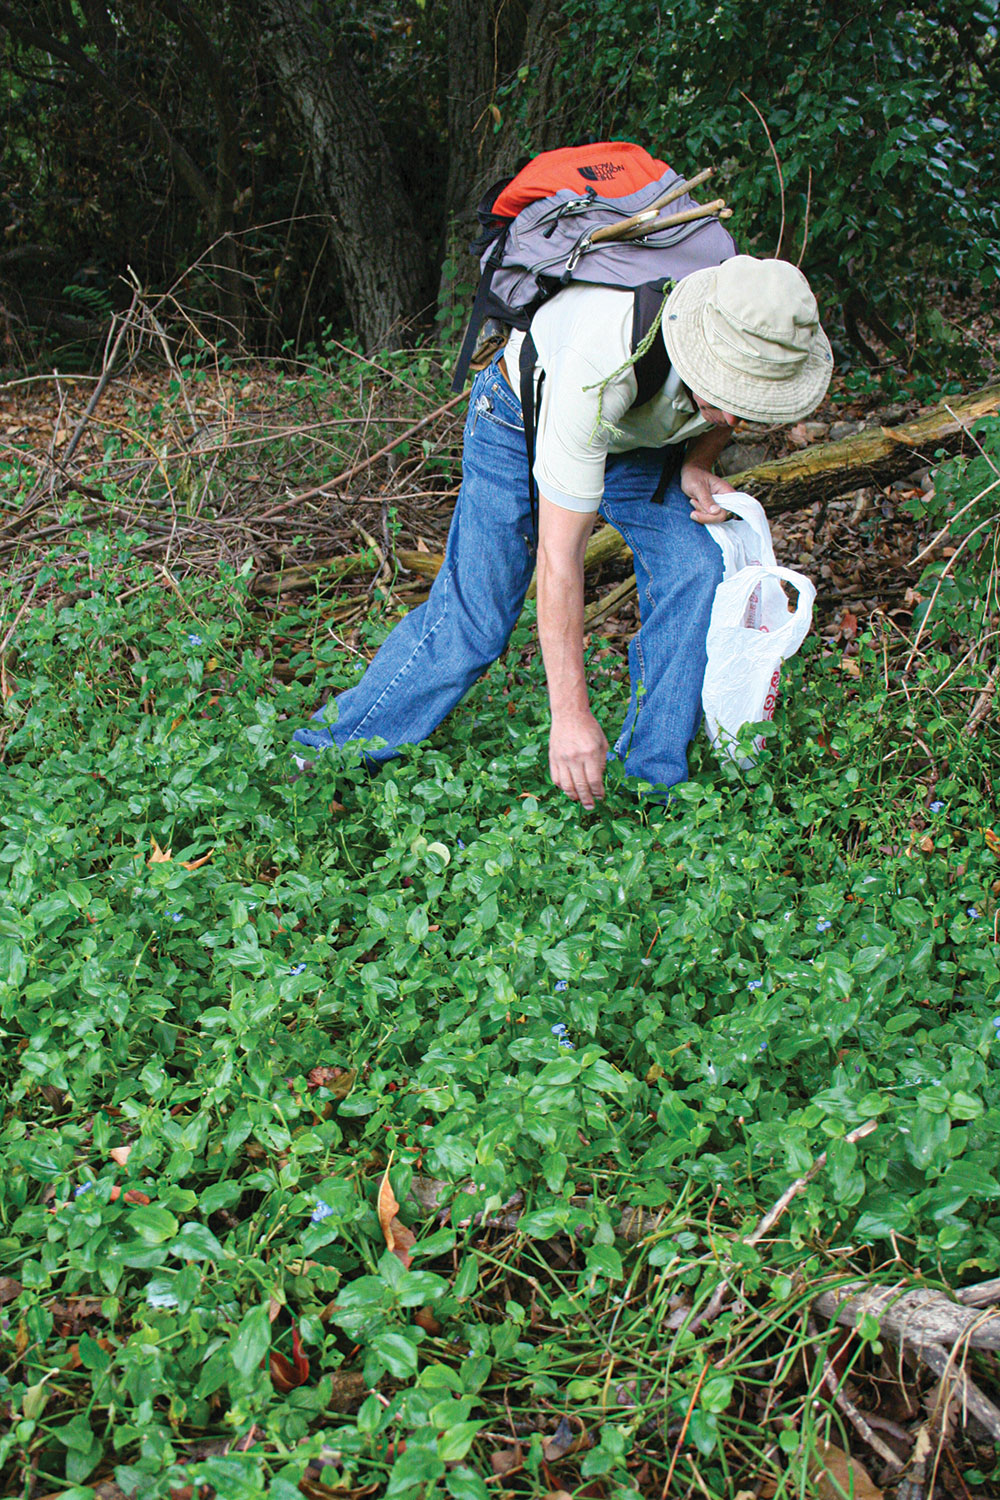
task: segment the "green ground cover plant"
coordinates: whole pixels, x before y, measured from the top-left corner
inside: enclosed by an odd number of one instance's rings
[[[698,748],[691,778],[667,809],[636,806],[628,779],[613,773],[607,801],[589,817],[547,785],[545,693],[528,611],[511,647],[429,745],[370,776],[353,752],[292,782],[286,742],[325,688],[346,686],[362,663],[336,639],[324,593],[264,614],[245,568],[166,587],[142,557],[143,532],[79,532],[88,565],[48,558],[52,599],[23,616],[7,666],[0,801],[0,1011],[3,1093],[0,1253],[4,1494],[91,1497],[103,1477],[147,1500],[191,1484],[228,1499],[342,1492],[486,1500],[500,1481],[510,1493],[733,1495],[745,1476],[770,1477],[780,1497],[812,1495],[823,1442],[849,1446],[820,1361],[832,1337],[809,1322],[817,1287],[857,1276],[955,1286],[992,1275],[1000,1258],[1000,999],[994,721],[965,728],[996,654],[994,462],[1000,427],[984,423],[985,455],[947,466],[917,520],[930,532],[949,521],[960,555],[934,561],[920,586],[916,644],[878,621],[848,653],[815,635],[785,672],[782,705],[756,767],[743,773]],[[591,672],[598,718],[612,723],[624,704],[620,673],[594,639]],[[760,1245],[745,1236],[824,1152],[825,1161]],[[861,1326],[839,1375],[862,1374],[879,1355],[877,1329]],[[285,684],[272,671],[288,639],[301,642]],[[371,647],[392,623],[383,610],[364,626]],[[723,1311],[703,1317],[721,1283]]]

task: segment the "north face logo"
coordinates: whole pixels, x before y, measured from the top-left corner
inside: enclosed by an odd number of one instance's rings
[[[580,175],[589,181],[597,182],[610,180],[615,175],[626,169],[622,163],[605,162],[590,166],[581,167],[577,169]]]

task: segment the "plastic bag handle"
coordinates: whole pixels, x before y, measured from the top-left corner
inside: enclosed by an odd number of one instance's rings
[[[805,575],[779,565],[762,565],[742,569],[729,583],[742,583],[741,592],[733,590],[734,600],[739,602],[741,609],[745,606],[754,590],[764,577],[776,577],[788,583],[798,591],[798,601],[795,609],[777,630],[769,632],[769,639],[780,641],[787,634],[792,634],[804,615],[810,617],[816,593],[815,584]]]
[[[761,545],[761,561],[764,566],[777,566],[772,540],[765,512],[759,501],[744,492],[736,492],[716,494],[712,497],[719,505],[744,521],[750,526]],[[724,527],[725,522],[718,523]]]

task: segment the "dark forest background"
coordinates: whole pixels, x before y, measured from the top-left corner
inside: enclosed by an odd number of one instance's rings
[[[433,329],[442,343],[454,340],[475,272],[466,250],[481,192],[528,153],[584,139],[635,138],[683,170],[715,164],[743,248],[802,259],[850,356],[873,366],[889,358],[911,367],[941,359],[956,373],[974,376],[980,355],[968,330],[974,313],[996,307],[1000,269],[997,148],[1000,102],[997,0],[932,0],[874,10],[866,0],[834,5],[798,0],[674,0],[262,0],[126,0],[2,0],[0,58],[5,87],[0,224],[0,305],[8,369],[69,340],[79,354],[130,296],[129,271],[148,292],[175,288],[185,306],[223,320],[218,337],[261,353],[302,352],[332,334],[371,350],[405,344]]]

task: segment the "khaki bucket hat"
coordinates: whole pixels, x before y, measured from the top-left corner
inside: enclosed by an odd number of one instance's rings
[[[690,273],[679,282],[666,302],[662,323],[663,336],[673,367],[690,390],[715,406],[745,420],[768,423],[795,422],[812,412],[826,392],[834,367],[830,343],[819,322],[817,302],[803,273],[786,261],[737,255],[714,267]]]

